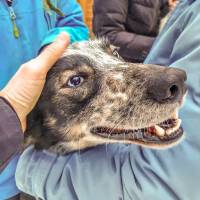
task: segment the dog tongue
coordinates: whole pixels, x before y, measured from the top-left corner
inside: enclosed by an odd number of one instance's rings
[[[154,134],[161,137],[165,135],[165,130],[159,126],[155,125],[155,126],[150,127],[147,129],[149,133]]]

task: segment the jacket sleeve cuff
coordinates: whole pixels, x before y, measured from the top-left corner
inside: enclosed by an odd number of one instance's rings
[[[18,117],[11,105],[4,98],[0,97],[0,145],[1,149],[0,154],[0,171],[2,171],[5,167],[14,154],[18,153],[21,149],[22,144],[23,140],[23,133],[22,131],[20,122]]]
[[[58,27],[60,28],[55,28],[49,31],[44,40],[42,41],[41,48],[53,42],[58,36],[61,32],[67,32],[70,38],[70,43],[73,43],[77,41],[86,40],[88,39],[88,29],[84,27],[80,28],[63,27]]]

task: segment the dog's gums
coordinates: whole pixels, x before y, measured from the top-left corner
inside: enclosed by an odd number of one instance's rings
[[[178,111],[183,101],[186,91],[185,81],[187,76],[184,71],[178,69],[153,65],[137,64],[124,62],[117,53],[112,51],[108,42],[101,40],[95,40],[93,41],[79,42],[71,45],[48,73],[46,83],[44,89],[36,107],[29,116],[26,143],[28,144],[34,144],[37,149],[48,149],[51,151],[62,154],[106,143],[121,143],[138,144],[147,147],[155,148],[157,147],[162,148],[172,146],[181,140],[183,134],[183,130],[180,125],[181,121],[178,117]]]

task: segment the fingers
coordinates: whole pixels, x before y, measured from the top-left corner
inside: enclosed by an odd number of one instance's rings
[[[70,40],[68,34],[64,32],[62,32],[57,38],[54,42],[44,49],[40,55],[32,61],[35,62],[35,66],[40,67],[40,70],[44,72],[42,73],[47,73],[48,71],[59,58],[63,53],[65,49],[66,49],[70,42]]]

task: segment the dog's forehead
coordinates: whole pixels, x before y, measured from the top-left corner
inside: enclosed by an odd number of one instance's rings
[[[92,62],[96,62],[96,66],[105,67],[109,68],[116,67],[116,65],[120,65],[124,64],[124,62],[116,57],[112,55],[112,52],[108,44],[106,44],[106,42],[102,40],[89,40],[91,41],[86,41],[78,42],[73,44],[68,47],[63,55],[63,57],[66,57],[72,55],[77,55],[77,60],[79,55],[85,57]],[[108,52],[110,49],[110,53]]]

